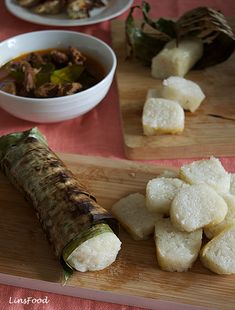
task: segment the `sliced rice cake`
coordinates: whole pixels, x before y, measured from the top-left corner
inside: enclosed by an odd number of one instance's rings
[[[149,238],[149,237],[154,231],[155,222],[161,218],[161,215],[155,214],[150,213],[146,207],[145,200],[145,196],[139,193],[135,193],[121,199],[112,206],[111,211],[115,218],[117,218],[121,224],[130,234],[135,240],[144,240]]]
[[[198,84],[194,82],[178,76],[172,76],[163,81],[163,85],[161,93],[162,97],[168,99],[177,101],[181,105],[184,110],[188,110],[192,112],[195,112],[199,107],[203,100],[204,100],[205,96]]]
[[[184,39],[177,43],[176,40],[172,40],[165,45],[161,52],[156,55],[152,60],[151,72],[152,76],[158,79],[162,79],[167,78],[171,76],[184,76],[196,63],[203,55],[203,43],[201,39],[195,38],[188,39]]]
[[[199,184],[180,188],[178,192],[173,200],[170,210],[170,217],[172,222],[175,227],[182,231],[186,231],[190,232],[206,226],[210,227],[209,226],[217,224],[223,221],[227,213],[228,209],[227,205],[223,198],[212,188],[204,184]]]
[[[162,213],[169,216],[169,212],[171,204],[176,194],[183,185],[187,184],[181,180],[177,178],[158,177],[158,178],[153,179],[148,182],[146,188],[146,206],[149,211],[153,212]]]
[[[228,209],[228,211],[225,218],[221,223],[207,227],[204,230],[204,232],[209,239],[213,238],[214,237],[224,230],[225,228],[231,224],[235,223],[235,196],[234,196],[230,194],[227,194],[223,195],[223,199],[224,199],[227,205]]]
[[[206,159],[192,162],[192,163],[184,165],[180,168],[179,174],[181,179],[191,184],[206,184],[210,186],[215,189],[219,193],[228,193],[230,188],[230,174],[225,170],[220,161],[220,160],[214,157],[209,158],[211,159]]]
[[[144,135],[149,136],[159,134],[164,134],[171,133],[169,134],[181,133],[184,128],[184,113],[183,109],[178,102],[170,100],[159,98],[149,98],[145,103],[143,111],[142,120],[143,129]]]
[[[204,266],[214,272],[218,274],[235,274],[235,223],[229,226],[218,235],[206,244],[202,249],[200,254],[200,258]]]
[[[169,218],[165,218],[157,222],[155,226],[155,239],[157,258],[160,268],[164,270],[173,272],[175,271],[180,272],[187,271],[192,265],[197,258],[201,247],[202,237],[202,229],[189,233],[180,231],[173,226]]]

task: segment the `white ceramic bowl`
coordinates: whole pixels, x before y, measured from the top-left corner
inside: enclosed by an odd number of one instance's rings
[[[0,43],[0,66],[1,66],[20,55],[34,51],[55,48],[66,48],[72,46],[79,48],[81,51],[95,59],[104,67],[106,74],[104,78],[99,83],[88,89],[72,95],[53,98],[29,98],[12,95],[0,90],[0,107],[16,117],[26,120],[43,123],[56,122],[71,119],[81,115],[89,111],[97,105],[106,95],[111,85],[114,75],[116,67],[116,57],[112,49],[104,42],[92,36],[77,32],[72,31],[54,30],[47,30],[22,34],[8,39]]]

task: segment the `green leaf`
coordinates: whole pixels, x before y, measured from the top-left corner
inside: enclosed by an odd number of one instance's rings
[[[73,270],[70,266],[69,267],[65,261],[64,260],[62,256],[60,259],[61,266],[62,264],[63,271],[63,275],[62,284],[63,286],[66,285],[66,284],[69,279],[73,274],[74,271]]]
[[[20,70],[16,70],[11,68],[10,70],[10,74],[9,75],[13,78],[14,78],[15,81],[20,84],[21,82],[22,84],[24,80],[24,76],[25,76],[23,72]]]
[[[142,4],[142,11],[145,24],[147,24],[154,29],[166,34],[167,35],[171,38],[176,38],[176,24],[174,21],[161,18],[157,20],[153,20],[150,18],[148,13],[150,12],[151,8],[149,4],[147,2],[143,1]]]
[[[70,83],[78,81],[78,80],[80,76],[84,70],[85,69],[84,66],[74,64],[74,65],[67,66],[61,69],[57,70],[56,70],[51,74],[50,81],[55,84],[59,84]]]
[[[55,70],[55,68],[54,64],[50,63],[48,63],[42,66],[40,71],[36,74],[36,85],[39,86],[45,83],[50,82],[51,75]]]
[[[150,65],[152,59],[164,46],[169,40],[168,36],[160,32],[150,33],[145,32],[142,28],[135,23],[133,16],[134,10],[141,9],[139,6],[136,6],[131,8],[130,12],[126,20],[126,32],[127,42],[130,48],[129,56],[133,56],[138,59],[146,65]]]

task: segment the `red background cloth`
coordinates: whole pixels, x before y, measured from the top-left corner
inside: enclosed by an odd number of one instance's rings
[[[53,124],[38,124],[32,123],[18,119],[10,115],[6,112],[0,109],[0,135],[19,130],[25,130],[36,125],[47,137],[49,144],[53,150],[61,152],[103,156],[117,158],[125,158],[123,147],[123,140],[121,129],[118,100],[118,92],[115,80],[106,98],[94,109],[85,115],[72,120]],[[122,310],[133,309],[137,310],[138,308],[93,301],[77,298],[24,289],[5,285],[0,285],[0,308],[17,310],[26,309],[71,309],[96,310],[105,309]],[[3,1],[0,2],[0,41],[21,33],[39,30],[52,29],[62,29],[85,32],[98,37],[105,41],[111,45],[110,26],[109,21],[94,25],[79,27],[49,27],[30,23],[19,19],[10,14],[6,9]],[[153,0],[149,0],[154,17],[177,17],[186,11],[192,8],[206,5],[222,11],[225,15],[230,16],[235,15],[235,0],[229,0],[224,1],[218,0],[167,0],[163,1]],[[40,304],[38,305],[9,304],[9,298],[21,298],[31,296],[36,298],[48,296],[50,302],[45,305]],[[230,171],[235,171],[235,158],[221,158],[226,169]],[[154,161],[154,163],[178,166],[190,160],[178,160],[162,160]],[[127,13],[125,13],[120,18],[124,19]],[[138,4],[142,1],[134,1],[134,4]]]

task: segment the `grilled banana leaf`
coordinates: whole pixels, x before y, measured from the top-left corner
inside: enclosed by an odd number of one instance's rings
[[[177,22],[177,34],[179,39],[186,37],[195,36],[199,38],[203,41],[204,45],[204,52],[202,57],[194,67],[200,69],[218,64],[228,59],[233,52],[235,48],[235,36],[231,28],[228,24],[224,16],[221,12],[215,10],[207,7],[200,7],[184,14]]]
[[[127,44],[129,48],[128,53],[129,56],[133,56],[141,61],[145,64],[150,65],[153,57],[158,54],[167,42],[173,39],[179,40],[186,37],[199,37],[204,42],[204,54],[194,67],[200,69],[220,63],[228,59],[235,49],[235,37],[232,30],[227,21],[222,13],[213,9],[206,7],[200,7],[187,12],[176,21],[167,20],[162,18],[156,21],[149,17],[150,5],[144,0],[141,7],[139,6],[132,7],[126,20],[126,32]],[[141,25],[137,24],[133,16],[133,14],[136,9],[141,10],[143,18]]]
[[[77,246],[96,235],[112,230],[117,233],[118,227],[117,222],[108,211],[103,208],[96,202],[96,198],[89,192],[85,185],[81,183],[48,146],[45,137],[35,128],[27,131],[10,134],[0,137],[0,169],[9,179],[16,188],[23,193],[24,197],[32,204],[41,223],[42,227],[54,249],[56,255],[67,269],[72,270],[66,259]]]

